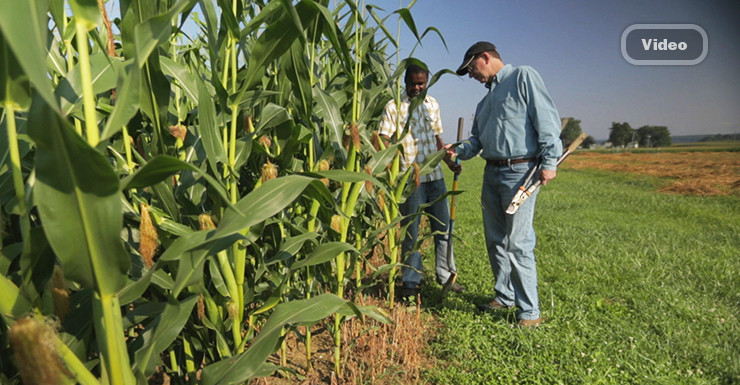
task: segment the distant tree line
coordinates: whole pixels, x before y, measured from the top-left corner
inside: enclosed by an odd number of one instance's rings
[[[626,146],[635,142],[641,147],[667,147],[672,144],[671,135],[669,129],[665,126],[643,126],[635,130],[626,122],[613,122],[610,131],[609,140],[613,146]]]
[[[614,146],[621,147],[636,143],[641,147],[667,147],[672,145],[671,133],[666,126],[643,126],[637,129],[633,129],[628,122],[613,122],[611,127],[608,141]],[[568,117],[566,122],[561,132],[560,138],[566,147],[581,134],[582,130],[580,125],[581,121],[572,117]],[[588,147],[596,142],[592,136],[588,136],[584,141],[582,147]],[[714,137],[726,136],[724,135],[715,135]],[[716,140],[729,140],[727,139],[713,139]]]
[[[737,134],[718,134],[707,136],[699,140],[700,142],[721,141],[736,141],[740,140],[740,133],[735,133]]]

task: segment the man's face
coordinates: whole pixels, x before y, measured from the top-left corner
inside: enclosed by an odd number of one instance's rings
[[[427,87],[428,77],[426,73],[410,73],[408,79],[406,83],[406,92],[410,99],[417,96]]]
[[[484,65],[484,53],[476,55],[468,66],[468,74],[469,78],[475,79],[482,83],[486,83],[488,80],[488,76],[484,73],[486,69]]]

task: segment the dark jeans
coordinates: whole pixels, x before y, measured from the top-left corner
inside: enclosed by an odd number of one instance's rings
[[[432,230],[435,234],[434,239],[436,262],[436,280],[442,284],[446,282],[450,275],[450,271],[455,271],[454,254],[450,258],[452,266],[447,266],[447,259],[449,212],[447,199],[442,199],[423,210],[430,215],[429,222]],[[420,215],[402,219],[402,226],[412,222],[407,228],[407,232],[402,244],[402,254],[405,258],[404,264],[410,267],[402,266],[402,278],[404,286],[415,288],[421,281],[423,267],[421,253],[417,250],[411,251],[418,238]],[[444,179],[421,183],[399,208],[402,215],[406,216],[417,212],[422,204],[433,202],[447,192],[447,188]]]

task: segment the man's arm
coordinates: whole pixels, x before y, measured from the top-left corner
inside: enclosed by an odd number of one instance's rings
[[[536,70],[528,68],[526,79],[529,98],[527,102],[528,110],[533,126],[537,133],[538,137],[539,153],[542,159],[540,177],[541,184],[545,186],[548,182],[556,177],[557,161],[562,153],[562,143],[560,139],[560,118],[556,108],[546,88],[542,79]]]

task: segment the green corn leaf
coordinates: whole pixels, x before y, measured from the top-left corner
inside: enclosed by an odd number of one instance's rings
[[[437,28],[433,27],[429,27],[422,33],[421,38],[422,39],[430,32],[435,32],[440,39],[444,46],[447,51],[449,52],[449,50],[443,35],[441,33]]]
[[[152,186],[160,182],[182,170],[190,170],[197,174],[201,175],[211,186],[223,198],[225,202],[229,202],[229,197],[223,185],[209,174],[203,172],[192,164],[167,155],[158,155],[148,162],[134,174],[127,177],[121,181],[122,189],[141,188]]]
[[[371,169],[372,174],[375,175],[384,171],[391,162],[392,162],[399,150],[401,145],[399,144],[389,146],[389,147],[384,150],[379,151],[373,155],[372,159],[368,163]]]
[[[220,268],[218,264],[215,259],[211,258],[208,264],[211,282],[220,295],[224,297],[229,297],[228,289],[221,273]]]
[[[267,181],[263,185],[240,200],[231,208],[226,211],[216,231],[216,237],[238,233],[271,217],[279,212],[292,203],[306,188],[315,179],[298,175],[290,175]]]
[[[377,187],[381,187],[381,183],[379,180],[372,176],[363,172],[362,173],[345,170],[329,170],[323,171],[310,173],[310,175],[316,175],[322,178],[327,178],[331,180],[342,182],[349,182],[353,183],[360,182],[369,181]]]
[[[403,8],[392,13],[398,14],[402,19],[417,40],[418,43],[421,44],[421,38],[418,32],[416,25],[409,9]]]
[[[167,75],[177,80],[177,84],[181,87],[188,99],[193,101],[198,100],[198,87],[194,75],[189,71],[187,67],[165,56],[160,56],[160,62],[163,72]]]
[[[0,296],[0,312],[3,316],[11,318],[25,314],[31,310],[32,306],[23,296],[19,295],[19,290],[17,286],[4,275],[0,275],[0,292],[3,292]]]
[[[48,31],[46,13],[48,9],[48,0],[26,0],[24,1],[0,1],[0,30],[6,42],[6,46],[10,48],[23,71],[27,75],[30,82],[43,99],[55,110],[58,108],[54,95],[51,80],[47,75],[45,63]]]
[[[166,12],[148,19],[142,23],[136,25],[134,29],[134,39],[136,50],[136,59],[140,69],[147,63],[149,57],[158,45],[162,44],[168,41],[172,32],[172,23],[184,10],[192,8],[196,1],[194,0],[181,0],[174,4],[172,8]]]
[[[160,202],[162,207],[168,216],[178,223],[180,220],[180,209],[175,198],[171,181],[162,181],[151,186],[152,191],[157,200]]]
[[[164,309],[147,327],[140,337],[144,344],[134,354],[135,359],[134,364],[135,371],[146,378],[150,377],[155,372],[159,359],[159,353],[168,348],[181,332],[193,309],[199,296],[195,295],[180,301],[171,300],[164,308]]]
[[[118,179],[107,159],[82,140],[71,127],[44,103],[37,99],[32,106],[29,121],[29,133],[37,145],[35,198],[49,243],[61,261],[68,278],[88,287],[94,287],[102,295],[112,295],[124,286],[130,262],[120,237],[123,220],[122,208],[118,188]]]
[[[262,111],[259,122],[256,128],[257,131],[261,131],[266,129],[266,128],[278,126],[290,120],[291,117],[287,110],[283,107],[272,103],[268,103]]]
[[[141,96],[141,71],[131,59],[121,66],[124,68],[119,72],[117,81],[115,105],[107,120],[103,131],[101,134],[101,141],[110,138],[131,120],[135,115],[139,109]]]
[[[238,16],[234,14],[232,8],[232,4],[230,0],[217,0],[218,5],[221,10],[221,17],[223,21],[231,35],[236,37],[239,36],[239,27]],[[239,9],[236,10],[239,12]]]
[[[424,162],[420,166],[419,174],[424,175],[429,173],[433,171],[446,155],[446,150],[440,150],[426,157]]]
[[[88,31],[93,29],[102,22],[102,18],[98,8],[97,0],[69,0],[70,6],[77,22],[83,23]]]
[[[268,65],[288,51],[290,47],[302,32],[297,29],[291,17],[285,15],[274,22],[269,24],[259,37],[252,50],[250,55],[244,82],[245,84],[245,89],[250,90],[257,86],[267,69]]]
[[[301,16],[307,16],[305,11],[300,14],[293,5],[292,0],[277,0],[283,5],[284,11],[287,11],[287,14],[292,22],[297,31],[304,31],[303,22],[302,24]],[[300,45],[305,47],[306,43],[306,39],[304,33],[299,33],[298,36]],[[298,4],[303,4],[307,2],[304,1]]]
[[[385,24],[386,17],[381,20],[379,16],[375,13],[374,8],[382,9],[376,6],[372,5],[367,5],[366,8],[370,13],[371,16],[384,34],[387,39],[394,47],[398,48],[396,40],[391,33],[387,28]]]
[[[191,285],[197,284],[203,281],[203,275],[204,265],[207,258],[229,247],[238,240],[244,238],[236,234],[220,238],[205,245],[192,250],[187,251],[180,256],[178,269],[175,283],[172,289],[172,296],[178,296],[183,289]]]
[[[288,53],[283,58],[287,63],[285,72],[293,87],[293,92],[296,96],[298,101],[298,108],[302,116],[306,117],[306,120],[310,119],[310,112],[313,107],[312,93],[310,81],[309,70],[307,64],[308,61],[304,53],[305,49],[299,40],[295,40]]]
[[[282,244],[280,249],[276,255],[266,260],[264,264],[269,265],[279,262],[288,260],[298,253],[305,243],[306,242],[315,240],[318,236],[318,234],[314,232],[308,232],[300,235],[287,238]]]
[[[339,30],[337,23],[334,19],[331,11],[323,5],[314,1],[302,1],[295,6],[300,15],[306,15],[306,20],[314,12],[318,14],[320,26],[323,26],[323,33],[332,45],[334,52],[345,70],[349,71],[353,63],[348,46],[343,34]],[[303,24],[306,25],[312,24],[304,19]],[[304,8],[312,8],[312,10],[304,11]]]
[[[335,99],[323,90],[318,87],[314,87],[313,92],[313,97],[316,102],[316,106],[314,112],[323,120],[324,126],[324,131],[328,133],[328,138],[334,150],[341,154],[342,159],[346,158],[346,151],[342,145],[343,132],[344,124],[338,104]]]
[[[126,305],[132,302],[141,297],[141,296],[148,287],[153,278],[154,273],[158,270],[156,265],[135,282],[129,282],[118,294],[121,305]]]
[[[80,66],[75,66],[58,85],[55,91],[55,95],[60,99],[63,114],[67,115],[76,109],[81,109],[83,86],[80,71]],[[119,66],[120,61],[111,61],[105,54],[100,53],[90,55],[90,61],[93,91],[97,94],[108,91],[116,87],[116,72],[113,66]]]
[[[207,90],[204,82],[199,77],[197,81],[198,87],[198,104],[199,132],[206,152],[208,161],[214,174],[218,172],[218,163],[226,164],[227,160],[225,151],[223,147],[221,135],[216,124],[216,112],[213,98]]]
[[[17,110],[27,110],[31,103],[31,86],[27,76],[25,75],[16,58],[5,40],[1,30],[0,31],[0,105],[5,106],[13,106]]]
[[[308,257],[297,262],[291,265],[291,270],[297,270],[306,267],[324,263],[333,260],[341,253],[349,251],[353,251],[357,253],[356,249],[346,242],[330,242],[319,245]]]
[[[282,299],[282,295],[279,290],[275,290],[274,294],[269,298],[257,309],[251,315],[256,315],[264,313],[270,310],[279,304],[281,299]]]
[[[284,326],[290,324],[313,324],[330,315],[336,313],[343,315],[361,315],[360,309],[350,302],[331,294],[325,294],[306,300],[299,300],[281,304],[276,307],[266,323],[260,330],[260,334],[254,340],[247,351],[236,356],[216,362],[204,368],[202,378],[203,385],[232,384],[242,383],[258,374],[263,363],[276,349],[279,343]]]

